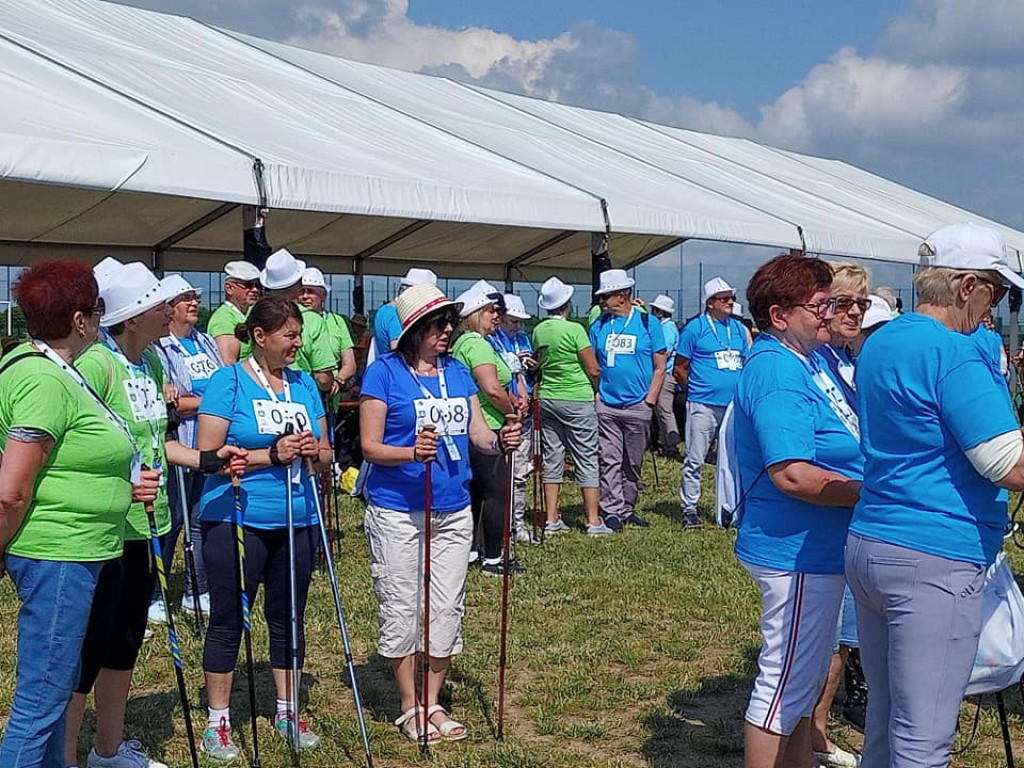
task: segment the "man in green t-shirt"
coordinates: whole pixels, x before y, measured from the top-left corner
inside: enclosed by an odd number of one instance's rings
[[[306,263],[295,259],[288,250],[282,248],[272,254],[268,259],[259,279],[265,295],[295,301],[301,312],[303,322],[302,343],[290,368],[306,371],[313,377],[322,393],[330,393],[335,383],[334,373],[339,364],[326,323],[319,313],[313,311],[297,301],[302,288],[301,281]]]
[[[210,315],[206,332],[214,339],[225,365],[230,365],[248,356],[251,352],[251,345],[241,343],[234,335],[235,327],[246,319],[249,310],[259,297],[259,282],[260,270],[248,261],[231,261],[224,266],[224,286],[225,302]]]
[[[356,364],[353,341],[347,324],[343,317],[324,308],[329,290],[323,274],[318,268],[308,267],[303,271],[302,286],[298,298],[299,304],[318,314],[324,319],[337,362],[337,368],[333,374],[334,380],[330,393],[331,397],[329,410],[333,411],[337,409],[340,393],[346,389],[350,378],[356,373]]]

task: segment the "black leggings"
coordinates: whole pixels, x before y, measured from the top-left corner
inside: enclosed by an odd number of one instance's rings
[[[122,671],[132,670],[144,640],[148,608],[156,580],[156,571],[150,551],[150,543],[146,540],[124,541],[124,549],[121,557],[107,562],[100,572],[94,594],[88,626],[81,653],[81,674],[75,692],[85,694],[90,693],[101,668]]]
[[[203,669],[211,673],[226,673],[235,670],[242,633],[242,616],[236,543],[234,525],[226,522],[204,522],[201,527],[203,554],[206,564],[211,610],[204,648]],[[271,666],[276,669],[290,669],[290,616],[288,540],[287,529],[265,530],[245,527],[244,531],[246,592],[251,606],[254,602],[260,583],[264,583],[264,615],[269,630]],[[296,563],[299,667],[303,666],[305,645],[303,617],[313,568],[317,526],[296,528]]]
[[[472,478],[470,486],[474,531],[479,527],[482,518],[484,553],[484,557],[492,560],[502,555],[505,508],[507,502],[508,468],[504,454],[490,455],[481,452],[470,446],[470,457]]]

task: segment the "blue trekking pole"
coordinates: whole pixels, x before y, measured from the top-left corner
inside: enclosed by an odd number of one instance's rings
[[[364,716],[354,663],[351,645],[341,600],[332,551],[323,514],[321,500],[318,490],[312,460],[307,458],[307,471],[310,488],[313,494],[329,579],[331,586],[337,620],[343,642],[345,656],[351,683],[357,717],[362,737],[367,768],[373,768],[368,731]]]
[[[167,595],[167,583],[153,502],[145,502],[144,507],[150,531],[150,539],[153,557],[155,562],[161,595],[166,615],[169,640],[180,699],[182,705],[191,759],[193,768],[199,768],[199,763],[189,701],[184,678],[182,659],[173,617]]]

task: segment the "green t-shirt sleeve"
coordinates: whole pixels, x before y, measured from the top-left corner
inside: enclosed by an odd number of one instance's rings
[[[335,315],[334,318],[336,328],[335,331],[337,339],[338,349],[339,356],[342,351],[354,348],[354,344],[348,324],[343,317]]]
[[[496,356],[493,349],[482,337],[474,336],[466,339],[462,347],[463,361],[471,371],[478,366],[488,364],[497,365]]]
[[[233,337],[235,328],[237,324],[237,316],[222,305],[213,312],[209,318],[207,332],[210,336],[215,338],[218,336],[228,335]]]
[[[103,354],[91,350],[75,361],[75,367],[89,385],[104,401],[109,402],[112,391],[113,383],[112,370]]]
[[[338,361],[326,324],[323,319],[313,313],[303,313],[303,356],[306,363],[303,369],[310,373],[328,370],[333,370],[337,367]]]
[[[571,334],[575,349],[578,352],[583,350],[592,346],[588,335],[581,325],[572,322],[572,330]]]
[[[29,428],[43,431],[56,441],[60,439],[70,427],[72,412],[66,388],[54,373],[31,369],[37,366],[30,366],[19,371],[13,369],[3,377],[2,393],[4,409],[9,415],[8,431],[14,428]]]

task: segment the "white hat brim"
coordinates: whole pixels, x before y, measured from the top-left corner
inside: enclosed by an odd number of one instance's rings
[[[1016,273],[1007,266],[1001,265],[996,267],[996,271],[1008,281],[1011,285],[1023,290],[1024,290],[1024,279],[1020,275]]]
[[[557,297],[557,301],[550,303],[545,303],[542,296],[538,296],[538,306],[545,311],[557,309],[563,306],[571,300],[575,290],[574,286],[569,285],[565,285],[562,296]]]
[[[626,290],[633,288],[636,284],[635,279],[630,278],[624,283],[599,288],[595,293],[596,296],[607,295],[605,294]]]
[[[161,279],[156,286],[137,300],[126,306],[118,308],[112,312],[105,312],[99,324],[103,327],[109,327],[123,322],[146,312],[161,304],[166,303],[180,294]]]
[[[267,275],[266,268],[261,272],[259,280],[262,287],[268,290],[280,290],[289,288],[301,283],[302,276],[306,268],[306,263],[301,260],[295,260],[296,268],[293,274],[295,278],[284,282],[280,282],[272,284],[265,282]]]

